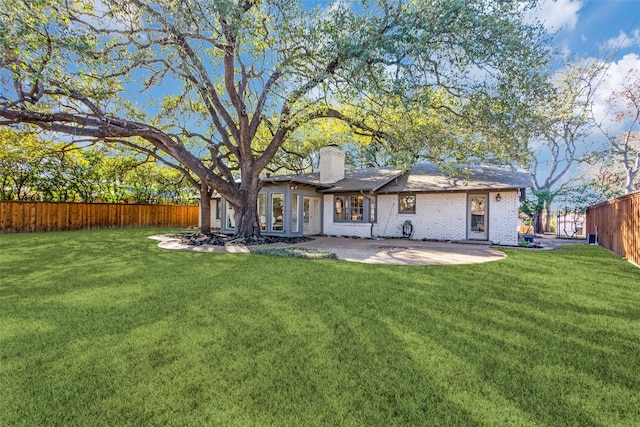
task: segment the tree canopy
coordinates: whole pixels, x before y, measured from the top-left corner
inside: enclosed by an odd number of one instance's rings
[[[300,0],[145,1],[141,0],[68,1],[38,0],[27,3],[15,0],[0,0],[0,125],[15,126],[29,124],[76,139],[96,139],[105,144],[124,144],[156,158],[183,173],[192,185],[199,187],[204,206],[215,189],[235,208],[238,236],[259,235],[256,205],[260,174],[281,150],[286,140],[305,124],[324,118],[340,119],[371,134],[373,140],[405,144],[406,152],[428,148],[426,155],[438,158],[496,157],[506,161],[525,151],[526,139],[521,134],[528,107],[541,91],[540,73],[550,56],[541,25],[527,23],[523,15],[536,2],[368,0],[353,2],[336,1],[308,10]],[[428,116],[438,112],[438,123],[459,123],[462,131],[442,138],[420,137],[422,129],[434,129]],[[395,114],[400,118],[372,127],[370,113],[376,114],[382,101],[386,111],[379,118]],[[397,133],[398,125],[412,126],[401,119],[403,111],[413,112],[418,131]],[[204,227],[209,212],[203,209]]]
[[[32,200],[62,202],[96,202],[175,203],[185,204],[193,202],[193,188],[187,184],[184,175],[173,169],[159,165],[152,158],[121,147],[111,148],[90,146],[84,147],[49,140],[35,132],[17,132],[5,127],[0,129],[0,200]]]

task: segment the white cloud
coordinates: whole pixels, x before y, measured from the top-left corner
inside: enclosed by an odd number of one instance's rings
[[[578,0],[542,0],[538,6],[533,12],[533,18],[537,18],[544,26],[545,29],[550,33],[558,31],[562,29],[572,30],[576,27],[579,12],[583,5],[582,1]]]
[[[625,33],[624,31],[620,31],[617,36],[606,41],[601,47],[607,50],[611,50],[624,49],[636,45],[640,46],[640,29],[635,29],[629,34]]]

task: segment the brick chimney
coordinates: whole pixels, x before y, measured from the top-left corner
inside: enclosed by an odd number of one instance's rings
[[[331,145],[326,147],[321,147],[319,155],[320,183],[325,184],[332,184],[345,178],[345,153],[340,148],[335,145]]]

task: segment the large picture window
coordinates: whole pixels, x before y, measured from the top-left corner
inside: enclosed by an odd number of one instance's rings
[[[365,196],[358,194],[352,195],[336,195],[334,198],[334,215],[335,221],[356,222],[365,222]]]
[[[416,214],[416,194],[399,194],[399,212],[406,214]]]

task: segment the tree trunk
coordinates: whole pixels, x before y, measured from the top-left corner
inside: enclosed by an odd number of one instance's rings
[[[260,229],[258,224],[257,207],[257,196],[254,202],[250,202],[249,197],[244,205],[236,209],[236,232],[235,237],[240,238],[261,237]]]
[[[549,201],[545,201],[544,205],[545,211],[544,228],[543,232],[548,233],[552,230],[550,230],[551,216],[551,202]]]
[[[541,233],[543,229],[542,218],[542,213],[543,212],[539,211],[534,214],[534,233]]]
[[[638,152],[635,161],[635,165],[626,167],[626,175],[625,190],[625,194],[631,194],[634,190],[634,181],[637,174],[640,170],[640,152]]]
[[[211,191],[206,184],[202,184],[200,188],[200,231],[203,233],[207,233],[211,232]]]
[[[231,203],[234,208],[236,223],[236,229],[235,238],[241,238],[260,237],[261,235],[258,219],[257,204],[257,199],[261,186],[261,182],[257,176],[255,177],[249,177],[245,180],[243,180],[240,191],[240,204]]]

